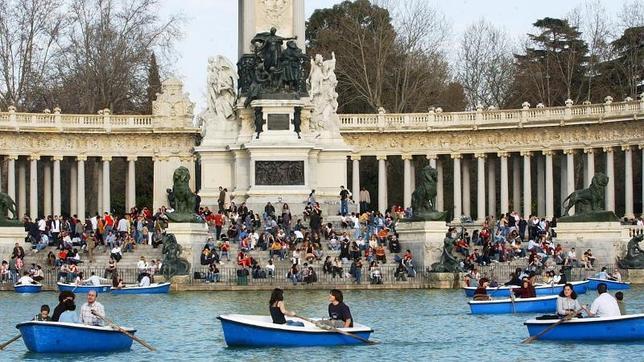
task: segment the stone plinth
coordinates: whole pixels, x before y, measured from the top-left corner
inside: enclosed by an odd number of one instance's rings
[[[462,287],[463,273],[427,273],[428,288],[439,289],[457,289]]]
[[[602,266],[606,264],[615,264],[617,256],[622,256],[625,252],[628,238],[622,238],[622,228],[619,222],[558,222],[555,229],[557,234],[556,243],[560,243],[565,249],[576,248],[577,256],[578,260],[580,260],[585,250],[591,249],[596,260],[596,266]]]
[[[23,243],[27,234],[23,226],[7,226],[5,227],[0,227],[0,249],[13,248],[16,242]]]
[[[416,222],[399,222],[396,229],[399,234],[402,250],[410,249],[414,255],[414,258],[416,262],[417,270],[425,270],[426,267],[431,267],[432,263],[439,262],[441,257],[443,242],[447,229],[445,221],[418,221]]]
[[[627,268],[626,273],[622,273],[623,276],[625,280],[630,282],[634,284],[644,284],[644,269],[628,269]]]
[[[166,233],[170,233],[174,235],[178,243],[182,248],[182,252],[181,256],[190,262],[192,268],[199,265],[200,261],[200,256],[201,250],[207,240],[208,234],[208,226],[204,223],[169,223]]]

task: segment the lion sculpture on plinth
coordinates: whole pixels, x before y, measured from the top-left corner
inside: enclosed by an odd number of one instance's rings
[[[588,188],[574,191],[563,201],[564,210],[564,215],[569,215],[569,210],[573,207],[575,207],[575,213],[578,214],[594,211],[599,211],[603,210],[602,204],[604,200],[604,188],[608,183],[609,179],[604,173],[598,173],[593,176],[590,186]]]
[[[190,222],[204,222],[201,218],[196,215],[196,211],[199,209],[200,197],[191,191],[189,186],[190,176],[189,170],[185,167],[181,166],[174,171],[173,178],[173,185],[172,189],[167,189],[168,199],[170,206],[174,211],[167,214],[169,220],[171,221],[183,223]]]
[[[6,193],[0,193],[0,226],[23,226],[17,218],[16,205],[13,199]]]
[[[437,193],[437,187],[438,173],[434,168],[429,165],[423,168],[421,172],[421,181],[412,194],[411,206],[413,214],[412,220],[425,220],[429,221],[444,220],[448,212],[440,212],[435,210],[434,200],[435,200]]]

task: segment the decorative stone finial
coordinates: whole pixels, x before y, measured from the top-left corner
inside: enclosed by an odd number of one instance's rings
[[[56,106],[54,109],[54,114],[60,114],[62,110],[61,109],[60,107]]]
[[[613,100],[613,97],[609,96],[606,96],[604,99],[605,104],[608,105],[612,104]]]
[[[477,103],[476,107],[476,111],[479,112],[480,112],[484,109],[483,105],[479,102],[480,103]]]
[[[16,107],[14,105],[10,105],[9,107],[8,105],[8,112],[12,113],[16,112]]]
[[[378,114],[386,114],[386,109],[384,107],[380,106],[377,110]]]
[[[545,106],[543,103],[538,103],[536,106],[536,108],[542,109],[546,107]]]
[[[569,98],[565,100],[565,103],[566,107],[570,108],[574,103],[573,100],[572,100]]]
[[[111,113],[111,110],[109,108],[105,108],[103,111],[103,115],[108,115],[108,117]]]
[[[42,113],[49,114],[51,113],[50,109],[46,108],[42,111],[44,112]]]
[[[593,103],[589,100],[586,100],[581,103],[585,106],[588,106],[592,104]]]
[[[522,109],[526,110],[530,108],[530,103],[526,101],[525,100],[522,104]]]
[[[626,102],[632,102],[633,100],[633,98],[629,96],[630,97],[627,97],[623,100]]]
[[[491,105],[486,109],[489,111],[493,111],[497,109],[498,108],[492,105]]]
[[[440,107],[437,107],[435,110],[436,113],[442,113],[443,111],[444,110]]]

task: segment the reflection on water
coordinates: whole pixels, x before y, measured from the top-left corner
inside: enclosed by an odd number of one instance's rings
[[[471,316],[463,292],[459,290],[402,290],[398,291],[345,291],[345,299],[357,321],[372,327],[375,331],[373,338],[383,342],[379,345],[329,348],[259,349],[225,348],[221,327],[215,316],[224,313],[267,314],[270,292],[189,292],[166,295],[138,296],[100,294],[99,299],[105,306],[109,318],[119,324],[138,329],[137,335],[157,348],[158,352],[154,353],[135,343],[131,352],[102,355],[52,355],[29,353],[20,340],[1,352],[1,359],[48,360],[138,361],[161,360],[174,360],[263,361],[280,359],[289,360],[301,359],[322,360],[336,359],[357,361],[378,360],[446,360],[467,359],[539,361],[546,359],[555,360],[623,360],[622,356],[641,356],[644,351],[644,344],[581,345],[537,342],[530,345],[523,345],[519,342],[528,336],[522,322],[532,315]],[[49,304],[52,310],[57,301],[57,293],[45,292],[34,295],[20,295],[4,291],[0,296],[0,344],[16,334],[15,324],[30,318],[38,312],[41,304]],[[326,315],[327,291],[285,291],[287,307],[304,316],[321,317]],[[639,286],[625,292],[626,309],[631,313],[644,312],[644,287]],[[595,292],[580,297],[582,304],[592,302]],[[78,302],[84,301],[85,295],[78,295]]]

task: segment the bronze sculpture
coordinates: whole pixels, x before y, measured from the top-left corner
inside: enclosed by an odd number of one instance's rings
[[[634,236],[628,243],[627,246],[627,253],[625,257],[621,259],[618,259],[617,263],[620,268],[627,269],[644,269],[644,251],[639,247],[639,243],[644,239],[644,234]]]
[[[167,189],[168,199],[170,206],[175,211],[166,213],[170,221],[181,223],[202,223],[203,221],[196,213],[199,207],[199,196],[192,192],[189,187],[190,175],[189,170],[185,167],[181,166],[174,171],[173,178],[173,185],[172,189]]]
[[[432,264],[431,269],[432,272],[447,272],[452,273],[459,272],[463,272],[464,270],[459,259],[456,258],[453,254],[454,247],[456,242],[455,238],[450,237],[450,235],[446,235],[443,242],[443,248],[440,261]]]
[[[23,226],[17,218],[16,205],[13,199],[6,193],[0,193],[0,226]],[[10,212],[13,216],[9,216]]]
[[[573,191],[563,202],[564,215],[558,220],[564,222],[581,222],[604,221],[619,221],[613,211],[606,211],[603,206],[604,198],[604,188],[608,185],[609,177],[602,173],[596,173],[593,177],[590,186],[587,188]],[[569,211],[573,206],[575,209],[575,215],[569,215]]]
[[[408,221],[445,221],[447,214],[446,210],[442,212],[435,210],[434,204],[437,192],[436,186],[438,177],[437,170],[428,165],[422,169],[421,176],[421,181],[412,194],[411,206],[413,215]]]
[[[162,253],[164,257],[161,269],[161,272],[167,280],[176,275],[188,275],[190,270],[190,263],[184,258],[180,257],[183,248],[178,243],[174,235],[170,233],[166,233],[163,237],[163,244]]]

